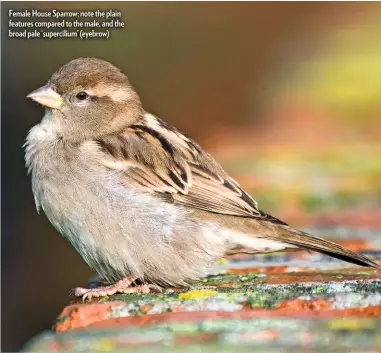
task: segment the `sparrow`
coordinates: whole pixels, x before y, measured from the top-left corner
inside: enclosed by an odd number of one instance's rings
[[[73,294],[84,299],[120,293],[146,293],[156,288],[187,286],[208,275],[209,269],[222,257],[236,253],[259,254],[299,248],[316,251],[348,262],[381,270],[378,264],[333,242],[309,235],[260,210],[257,203],[200,145],[168,123],[145,111],[139,97],[125,74],[109,62],[94,58],[79,58],[69,62],[57,70],[45,85],[26,96],[45,106],[45,114],[41,122],[29,130],[24,147],[26,166],[31,176],[33,193],[37,211],[42,209],[52,224],[72,245],[85,261],[101,277],[101,283],[94,288],[76,287]]]

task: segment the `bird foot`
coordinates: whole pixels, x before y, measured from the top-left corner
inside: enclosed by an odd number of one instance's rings
[[[156,291],[162,291],[158,286],[145,284],[133,286],[130,285],[138,278],[134,276],[127,276],[118,281],[113,284],[109,285],[102,285],[98,287],[87,288],[79,287],[74,288],[70,293],[77,297],[82,297],[83,302],[87,299],[90,300],[94,298],[112,295],[116,293],[149,293],[152,289]]]

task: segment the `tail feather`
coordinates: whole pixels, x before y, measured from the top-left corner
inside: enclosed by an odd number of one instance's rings
[[[306,233],[284,225],[276,225],[276,234],[269,235],[268,238],[274,240],[293,245],[302,248],[316,251],[347,262],[366,267],[371,267],[381,272],[381,266],[367,257],[356,253],[338,244],[318,237],[312,236]]]

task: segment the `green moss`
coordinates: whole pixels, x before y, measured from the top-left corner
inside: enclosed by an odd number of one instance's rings
[[[216,286],[223,284],[240,285],[243,283],[241,282],[250,283],[257,283],[259,278],[257,274],[256,274],[249,273],[249,274],[240,275],[242,274],[233,275],[227,274],[220,275],[210,276],[206,278],[202,281],[202,285],[218,285]]]
[[[380,293],[381,291],[381,280],[379,281],[375,281],[369,282],[363,281],[359,281],[352,283],[348,283],[344,284],[344,288],[354,292],[357,293],[363,292],[368,293]]]
[[[315,294],[319,295],[324,294],[328,292],[328,286],[315,286],[317,287],[313,288],[313,294]]]
[[[169,299],[172,297],[169,295],[164,295],[160,293],[136,294],[138,293],[129,293],[127,294],[113,294],[115,295],[109,297],[106,301],[122,301],[128,304],[128,303],[132,303],[138,300],[153,301],[162,300],[166,298]]]
[[[65,322],[68,317],[68,315],[64,315],[66,316],[59,316],[56,320],[56,324],[63,324]]]
[[[279,299],[275,296],[270,293],[262,293],[258,292],[252,294],[248,297],[247,302],[252,308],[271,309],[276,307],[278,303]]]
[[[280,302],[301,296],[308,295],[319,295],[326,294],[329,290],[329,286],[325,284],[318,284],[309,286],[305,286],[302,284],[289,284],[291,285],[275,286],[271,286],[263,288],[258,288],[252,287],[250,291],[248,291],[248,296],[247,303],[253,308],[269,309],[276,308]]]

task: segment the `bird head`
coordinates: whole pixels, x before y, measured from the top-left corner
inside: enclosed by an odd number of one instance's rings
[[[49,110],[49,115],[60,127],[61,133],[64,138],[76,140],[91,137],[95,138],[116,132],[137,121],[141,116],[143,111],[139,97],[131,85],[126,75],[109,62],[95,58],[79,58],[69,62],[56,71],[45,85],[30,93],[27,97],[34,100]]]

